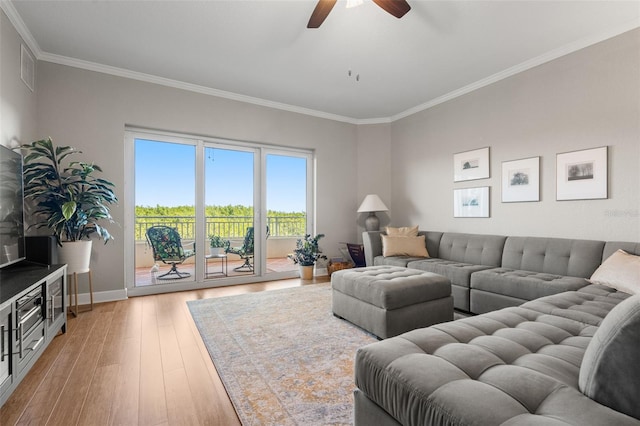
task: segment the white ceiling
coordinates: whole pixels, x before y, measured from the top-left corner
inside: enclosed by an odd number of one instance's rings
[[[305,113],[356,123],[390,121],[583,47],[640,26],[640,1],[439,1],[407,0],[413,9],[401,19],[396,19],[368,0],[358,8],[346,9],[342,0],[338,2],[322,26],[314,30],[305,28],[316,1],[299,0],[223,1],[113,1],[78,0],[50,1],[18,0],[3,4],[3,8],[35,52],[38,59],[102,71]]]

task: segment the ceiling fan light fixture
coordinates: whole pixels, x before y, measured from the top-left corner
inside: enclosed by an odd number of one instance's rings
[[[364,0],[347,0],[346,3],[346,8],[353,8],[359,6],[363,4]]]

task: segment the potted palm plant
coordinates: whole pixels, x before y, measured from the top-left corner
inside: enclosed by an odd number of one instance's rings
[[[323,234],[319,234],[312,238],[310,234],[306,234],[303,239],[298,239],[293,254],[289,254],[288,257],[300,266],[300,275],[302,279],[308,280],[313,278],[313,269],[317,260],[322,259],[327,259],[327,256],[320,254],[322,253],[319,247],[318,241],[325,236]]]
[[[53,141],[49,138],[21,146],[25,151],[24,164],[24,188],[25,198],[31,201],[32,215],[33,221],[30,227],[40,228],[45,227],[51,230],[59,246],[59,259],[61,263],[68,263],[68,273],[88,271],[89,267],[92,237],[99,237],[105,244],[113,238],[102,222],[114,223],[110,211],[110,205],[117,203],[117,198],[113,190],[114,186],[112,182],[95,176],[95,172],[102,172],[101,168],[95,164],[78,161],[70,161],[71,156],[82,153],[71,146],[54,146]]]
[[[209,235],[210,247],[210,254],[214,256],[224,254],[225,250],[230,244],[230,240],[225,240],[221,237],[217,235]]]

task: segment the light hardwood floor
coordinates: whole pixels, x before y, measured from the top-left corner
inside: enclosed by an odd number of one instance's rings
[[[291,287],[328,281],[328,277],[319,277],[310,282],[294,279],[131,298],[124,301],[96,304],[93,311],[83,312],[76,318],[69,315],[67,333],[56,337],[9,399],[0,410],[0,425],[28,424],[41,425],[239,425],[240,423],[188,310],[186,301]]]

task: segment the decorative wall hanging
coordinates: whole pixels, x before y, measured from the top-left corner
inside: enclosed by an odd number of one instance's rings
[[[489,217],[489,207],[490,203],[489,194],[489,187],[477,187],[473,188],[454,189],[454,217],[481,217],[485,218]]]
[[[473,180],[486,178],[490,178],[489,155],[489,147],[454,154],[453,160],[454,164],[454,182]]]
[[[608,170],[607,147],[603,147],[557,154],[556,165],[556,200],[572,200],[603,199],[607,199],[608,179]]]
[[[519,160],[507,161],[502,163],[502,203],[540,201],[540,193],[539,189],[540,183],[540,173],[539,171],[540,157],[534,157]]]

